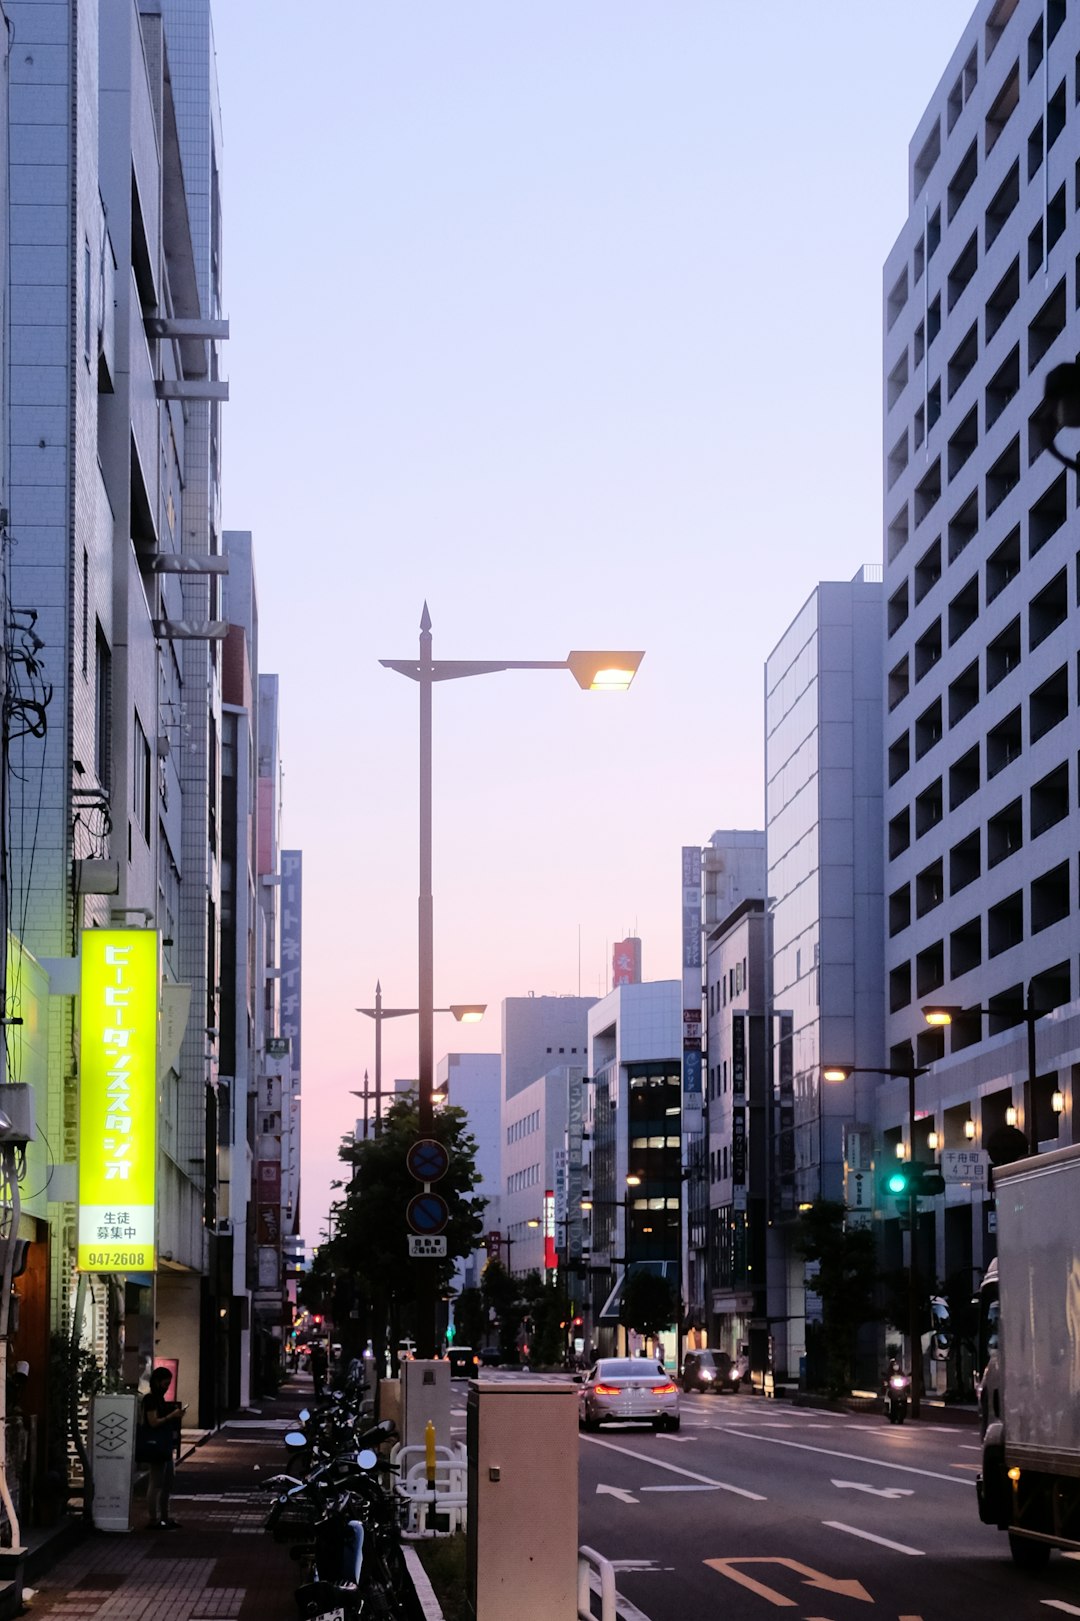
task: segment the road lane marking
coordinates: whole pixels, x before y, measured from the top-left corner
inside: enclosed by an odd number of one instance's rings
[[[768,1501],[765,1496],[688,1470],[656,1458],[652,1455],[639,1453],[593,1436],[586,1435],[581,1438],[583,1442],[609,1449],[623,1456],[633,1458],[650,1464],[659,1468],[754,1501]]]
[[[778,1565],[796,1572],[804,1578],[804,1586],[872,1603],[874,1599],[857,1580],[845,1580],[831,1577],[789,1558],[762,1556],[748,1556],[704,1560],[707,1566],[752,1591],[778,1607],[796,1607],[796,1601],[756,1580],[746,1573],[734,1568],[738,1565],[755,1564]]]
[[[889,1499],[896,1499],[913,1495],[913,1489],[893,1487],[876,1488],[868,1484],[834,1479],[831,1483],[839,1489],[853,1489]]]
[[[649,1617],[617,1590],[616,1595],[616,1614],[620,1621],[650,1621]],[[590,1570],[590,1591],[599,1597],[601,1593],[601,1586],[599,1574],[594,1570]]]
[[[747,1439],[814,1452],[822,1456],[837,1457],[866,1466],[879,1467],[959,1484],[975,1485],[972,1481],[958,1480],[955,1475],[949,1475],[887,1460],[871,1458],[769,1436],[760,1436],[748,1431],[729,1428],[727,1432]]]
[[[1080,1609],[1062,1600],[1045,1600],[1039,1601],[1044,1605],[1074,1616],[1080,1616]]]
[[[961,1470],[972,1471],[978,1473],[981,1469],[981,1465],[972,1463],[962,1462],[950,1464],[950,1468]]]
[[[713,1484],[689,1483],[691,1484],[677,1484],[644,1486],[637,1488],[641,1492],[663,1492],[667,1493],[690,1492],[710,1492],[719,1488]]]
[[[961,1450],[973,1450],[981,1453],[983,1447],[961,1442],[960,1447]]]
[[[604,1484],[598,1484],[596,1488],[596,1494],[608,1494],[625,1503],[636,1504],[639,1500],[628,1490]]]
[[[836,1521],[823,1521],[826,1527],[842,1531],[857,1537],[908,1555],[919,1556],[924,1556],[925,1551],[876,1535],[868,1531]]]

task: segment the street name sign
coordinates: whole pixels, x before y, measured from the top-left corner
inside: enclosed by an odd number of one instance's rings
[[[940,1155],[940,1169],[945,1184],[971,1184],[985,1190],[987,1186],[989,1157],[985,1150],[973,1149],[944,1149]]]

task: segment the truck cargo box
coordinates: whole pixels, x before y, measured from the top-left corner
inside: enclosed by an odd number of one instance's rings
[[[999,1354],[1001,1359],[1007,1463],[1080,1476],[1080,1144],[997,1168],[994,1174],[998,1230],[998,1265],[1002,1305]]]

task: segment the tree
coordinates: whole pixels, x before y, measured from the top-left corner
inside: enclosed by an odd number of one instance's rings
[[[481,1292],[485,1308],[489,1313],[494,1311],[499,1330],[499,1343],[502,1360],[510,1362],[515,1358],[517,1330],[522,1314],[522,1295],[518,1281],[498,1259],[490,1259],[485,1267],[481,1279]]]
[[[675,1300],[673,1288],[667,1278],[638,1266],[629,1270],[625,1279],[619,1306],[619,1321],[623,1326],[634,1330],[646,1338],[654,1339],[673,1323],[675,1316]]]
[[[339,1156],[352,1169],[338,1211],[337,1232],[328,1249],[328,1261],[336,1276],[349,1279],[350,1311],[358,1321],[367,1321],[376,1359],[381,1361],[387,1339],[394,1354],[400,1338],[417,1335],[414,1288],[420,1266],[432,1269],[437,1293],[448,1292],[456,1262],[472,1254],[482,1231],[486,1199],[477,1194],[476,1143],[469,1130],[464,1110],[449,1105],[435,1113],[431,1135],[448,1149],[449,1169],[436,1188],[448,1204],[447,1256],[440,1260],[411,1260],[408,1253],[407,1204],[423,1189],[407,1170],[406,1154],[420,1133],[415,1092],[398,1097],[384,1115],[379,1136],[343,1145]]]
[[[486,1331],[486,1314],[480,1289],[473,1287],[469,1287],[462,1290],[455,1304],[454,1319],[458,1339],[464,1344],[478,1348],[483,1344]]]
[[[803,1259],[818,1266],[813,1286],[822,1303],[823,1377],[828,1395],[844,1395],[851,1390],[858,1329],[880,1317],[875,1305],[877,1274],[875,1243],[872,1228],[846,1228],[844,1204],[832,1201],[821,1201],[801,1214],[795,1248]]]

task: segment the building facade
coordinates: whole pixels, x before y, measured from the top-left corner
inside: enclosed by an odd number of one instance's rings
[[[908,217],[884,268],[884,547],[887,685],[883,706],[886,757],[887,1051],[892,1067],[930,1067],[918,1080],[915,1147],[993,1147],[996,1134],[1014,1117],[1032,1149],[1072,1140],[1073,1085],[1080,1057],[1077,897],[1080,824],[1075,746],[1080,618],[1076,547],[1076,483],[1046,450],[1039,411],[1047,370],[1080,350],[1074,220],[1080,135],[1075,79],[1080,23],[1076,9],[1040,0],[981,0],[909,145]],[[927,1265],[943,1280],[979,1272],[993,1250],[989,1204],[974,1187],[956,1187],[935,1202],[925,1216]],[[886,1149],[910,1135],[905,1085],[899,1080],[880,1099]],[[955,1008],[950,1027],[929,1028],[922,1010],[932,1003]],[[1029,1056],[1027,1012],[1033,1015],[1034,1050]]]
[[[805,1284],[803,1264],[791,1250],[790,1236],[800,1205],[844,1198],[846,1134],[858,1123],[872,1129],[883,1079],[872,1071],[884,1063],[882,987],[881,582],[868,566],[850,581],[820,583],[765,662],[767,889],[771,914],[771,1047],[773,1126],[770,1172],[770,1212],[776,1256],[770,1256],[768,1317],[777,1372],[794,1374],[805,1351]],[[821,1069],[830,1064],[866,1070],[842,1082],[824,1083]]]
[[[487,1231],[498,1229],[501,1173],[500,1142],[500,1107],[501,1056],[497,1053],[452,1053],[442,1056],[436,1067],[436,1092],[445,1096],[447,1103],[465,1110],[469,1130],[477,1145],[475,1158],[480,1194],[489,1200],[484,1220]],[[482,1243],[467,1260],[458,1264],[455,1274],[454,1290],[477,1286],[488,1253]]]
[[[594,1005],[588,1012],[588,1078],[585,1094],[583,1184],[591,1209],[587,1211],[582,1245],[589,1257],[590,1309],[585,1322],[586,1336],[606,1354],[626,1345],[626,1332],[618,1325],[618,1294],[629,1267],[645,1266],[668,1278],[680,1317],[684,1317],[682,1268],[683,1240],[683,1145],[682,1126],[683,986],[679,980],[620,985]],[[675,1357],[675,1322],[664,1348],[670,1359]]]

